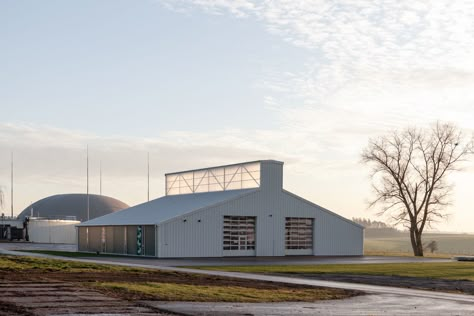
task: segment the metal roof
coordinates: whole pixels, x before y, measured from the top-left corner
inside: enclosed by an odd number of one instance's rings
[[[241,190],[235,190],[175,195],[169,195],[135,206],[81,223],[76,226],[102,226],[125,225],[150,225],[159,224],[177,217],[183,216],[194,211],[245,195],[259,189],[243,189]]]

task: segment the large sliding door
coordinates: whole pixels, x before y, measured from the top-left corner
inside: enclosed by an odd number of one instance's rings
[[[255,256],[256,254],[255,247],[256,249],[256,217],[246,216],[224,216],[223,229],[223,256]]]
[[[125,254],[143,256],[156,256],[155,249],[156,242],[155,241],[155,225],[128,225],[126,226],[101,226],[79,227],[79,234],[78,247],[79,251],[95,252],[117,254]]]
[[[313,219],[309,218],[287,217],[285,220],[285,255],[313,255]]]

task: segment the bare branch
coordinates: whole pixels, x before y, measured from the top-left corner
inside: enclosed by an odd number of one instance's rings
[[[447,182],[447,176],[451,173],[462,169],[462,164],[474,151],[474,137],[467,141],[461,131],[453,125],[438,123],[428,130],[411,128],[374,139],[370,139],[368,147],[362,152],[362,162],[371,166],[371,175],[374,198],[368,206],[373,207],[379,206],[378,215],[388,214],[396,224],[403,224],[409,228],[411,240],[415,255],[423,255],[421,236],[426,225],[429,226],[446,217],[446,209],[451,205],[450,196],[452,185]]]

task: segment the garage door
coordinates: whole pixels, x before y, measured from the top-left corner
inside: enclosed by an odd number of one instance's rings
[[[256,217],[244,216],[224,216],[223,227],[223,256],[256,256],[255,247],[256,244],[255,239],[256,234],[255,231]]]
[[[313,219],[309,218],[287,217],[285,220],[285,255],[313,255]]]

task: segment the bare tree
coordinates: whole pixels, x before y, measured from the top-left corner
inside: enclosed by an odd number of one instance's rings
[[[438,123],[430,129],[421,129],[411,128],[401,131],[397,131],[385,136],[370,140],[368,147],[362,152],[362,161],[371,166],[372,186],[376,197],[370,203],[370,207],[381,204],[382,208],[377,215],[388,214],[397,224],[402,224],[408,229],[414,256],[423,256],[422,234],[426,226],[430,226],[437,221],[447,218],[446,208],[450,203],[450,195],[452,187],[447,178],[452,172],[460,170],[460,164],[474,151],[474,138],[467,139],[455,125]]]

